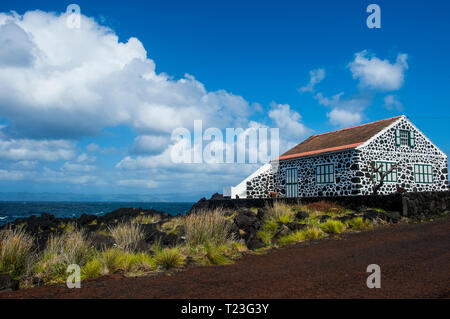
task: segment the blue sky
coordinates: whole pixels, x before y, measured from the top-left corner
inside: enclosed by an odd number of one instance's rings
[[[248,127],[250,123],[280,128],[281,152],[312,134],[398,115],[405,114],[446,153],[450,153],[447,124],[450,119],[449,104],[450,50],[448,13],[450,6],[446,1],[100,1],[77,1],[84,19],[80,30],[68,30],[63,24],[68,3],[61,1],[4,1],[0,2],[0,41],[4,45],[0,51],[0,187],[3,192],[48,192],[102,194],[150,194],[156,198],[189,200],[221,190],[223,186],[235,184],[255,169],[255,165],[170,165],[165,157],[174,125],[190,128],[194,119],[202,119],[207,127]],[[381,29],[369,29],[366,25],[366,6],[376,2],[381,8]],[[310,86],[311,76],[317,83]]]

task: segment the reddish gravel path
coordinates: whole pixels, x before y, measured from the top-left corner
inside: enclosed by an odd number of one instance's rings
[[[263,255],[249,255],[229,266],[213,267],[194,267],[169,276],[130,278],[115,276],[84,282],[81,289],[70,290],[61,286],[43,287],[15,292],[2,292],[0,298],[450,298],[450,218],[429,223],[388,226],[374,230],[344,235],[339,239],[325,239],[306,245],[302,244],[272,251]],[[366,266],[373,263],[381,265],[381,289],[367,289],[366,284]]]

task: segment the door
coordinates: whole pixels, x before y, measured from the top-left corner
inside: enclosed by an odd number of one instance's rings
[[[286,196],[289,198],[293,198],[298,197],[298,170],[295,168],[291,168],[286,170]]]

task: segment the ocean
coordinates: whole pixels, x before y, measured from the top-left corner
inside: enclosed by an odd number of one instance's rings
[[[153,209],[175,215],[179,213],[184,214],[188,212],[194,203],[189,203],[175,202],[171,203],[167,202],[0,202],[0,226],[19,218],[24,218],[34,215],[38,216],[42,213],[48,213],[58,217],[78,217],[83,214],[91,214],[100,216],[110,212],[119,208],[132,208]]]

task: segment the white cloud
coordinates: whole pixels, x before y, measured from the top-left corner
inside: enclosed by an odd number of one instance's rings
[[[305,86],[299,89],[301,93],[302,92],[314,92],[315,86],[317,84],[321,82],[325,77],[325,70],[323,69],[314,69],[316,70],[312,70],[308,73],[310,74],[310,79],[309,83]]]
[[[86,146],[86,150],[91,153],[94,153],[100,151],[100,147],[99,145],[94,143],[90,143],[90,144]]]
[[[38,166],[39,162],[35,160],[33,161],[19,161],[15,163],[12,165],[14,168],[21,169],[29,170],[30,169],[34,169]]]
[[[342,127],[346,127],[361,123],[362,118],[361,114],[357,112],[353,112],[337,108],[334,108],[332,111],[327,113],[327,116],[332,124],[338,126]]]
[[[30,56],[21,58],[23,67],[14,67],[17,63],[5,58],[0,66],[0,113],[8,119],[9,125],[5,130],[10,135],[38,138],[77,138],[97,135],[103,128],[124,125],[134,128],[142,135],[168,134],[176,127],[192,127],[194,119],[202,119],[207,126],[220,127],[235,127],[245,125],[253,109],[245,99],[222,90],[210,92],[206,90],[203,84],[188,74],[177,81],[162,73],[156,74],[154,61],[148,58],[146,50],[138,39],[133,38],[121,43],[113,31],[96,23],[93,19],[82,16],[81,29],[69,29],[66,24],[66,16],[38,11],[30,11],[21,16],[0,13],[0,38],[11,38],[11,33],[19,34],[24,38],[15,46]],[[25,44],[27,39],[33,43]]]
[[[0,180],[5,181],[17,181],[22,180],[25,178],[25,174],[23,172],[19,171],[10,171],[2,169],[0,169]]]
[[[94,156],[89,156],[85,153],[81,153],[77,158],[76,161],[80,163],[87,163],[85,162],[91,163],[95,162],[97,158]]]
[[[170,136],[165,136],[157,135],[159,136],[149,135],[142,135],[144,136],[139,136],[135,138],[133,145],[131,147],[131,153],[136,154],[157,154],[161,152],[169,146],[170,140]]]
[[[404,79],[404,74],[408,67],[406,54],[398,54],[397,58],[395,63],[390,63],[389,60],[382,60],[374,56],[368,56],[368,52],[365,50],[355,54],[355,59],[348,65],[351,71],[354,79],[359,79],[361,87],[364,87],[386,91],[398,90],[403,85]]]
[[[401,112],[404,110],[403,105],[398,99],[395,95],[386,95],[384,98],[384,107],[390,110],[395,110]]]
[[[286,104],[281,104],[271,103],[272,108],[268,114],[273,121],[276,126],[280,129],[280,135],[288,140],[292,140],[299,141],[311,131],[301,122],[302,117],[297,111],[291,110],[290,105]]]
[[[155,182],[151,180],[143,179],[129,179],[125,180],[121,180],[117,181],[117,185],[121,186],[130,187],[139,187],[150,188],[154,188],[158,187],[158,183]]]
[[[331,124],[341,127],[349,126],[361,123],[363,117],[363,113],[366,107],[372,103],[372,95],[367,93],[361,93],[347,98],[343,98],[344,92],[335,95],[330,98],[326,97],[321,93],[315,94],[315,99],[322,105],[327,106],[332,108],[331,112],[327,112],[327,117]]]
[[[0,158],[4,160],[17,161],[33,161],[31,160],[54,162],[60,160],[68,160],[73,158],[75,155],[74,143],[63,140],[42,140],[20,139],[2,139],[0,136]]]
[[[258,127],[262,125],[248,119],[255,112],[263,112],[260,104],[247,102],[243,97],[232,94],[224,90],[207,91],[204,84],[187,74],[178,80],[163,73],[156,73],[154,61],[149,58],[143,44],[135,37],[121,43],[113,31],[100,25],[92,19],[82,15],[81,29],[68,29],[66,23],[66,15],[31,10],[23,15],[0,13],[0,43],[12,42],[8,49],[0,50],[0,115],[7,120],[7,126],[0,126],[0,158],[8,161],[0,171],[0,179],[16,180],[23,179],[40,183],[72,184],[81,187],[96,185],[146,189],[158,187],[158,191],[178,191],[182,188],[198,191],[220,189],[222,183],[233,184],[254,171],[261,164],[176,164],[171,161],[171,152],[174,142],[167,139],[173,129],[180,127],[192,128],[194,120],[202,120],[204,129],[211,127],[222,129],[229,127]],[[77,154],[77,141],[87,136],[96,136],[118,126],[125,126],[137,135],[128,155],[118,163],[114,169],[103,171],[93,165],[97,155],[118,152],[114,147],[106,147],[95,140]],[[301,122],[301,116],[287,105],[273,104],[268,117],[286,138],[279,143],[286,145],[286,139],[291,139],[298,143],[310,130]],[[322,76],[319,71],[315,76],[312,87],[319,82]],[[44,161],[57,162],[49,168],[41,165]],[[230,147],[218,141],[217,146],[224,148]],[[13,165],[9,161],[18,161]],[[151,175],[151,180],[144,178]],[[121,145],[120,150],[127,148]]]
[[[7,23],[0,26],[0,66],[11,67],[27,67],[33,64],[35,57],[35,51],[36,49],[28,34],[14,23]]]
[[[66,171],[75,172],[91,172],[95,170],[97,168],[93,165],[67,162],[62,166],[62,170]]]

